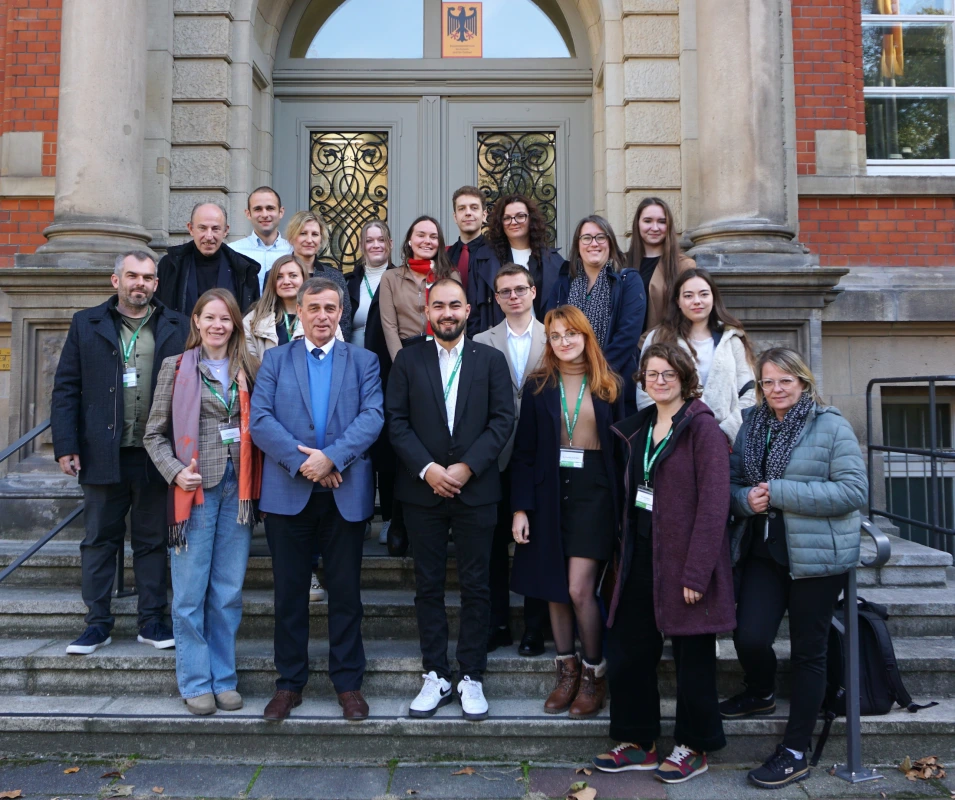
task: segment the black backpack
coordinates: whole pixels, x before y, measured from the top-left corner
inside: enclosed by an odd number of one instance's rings
[[[936,706],[936,701],[923,705],[914,704],[902,681],[887,624],[888,614],[884,606],[869,602],[860,597],[858,601],[860,715],[885,715],[892,709],[895,703],[913,713],[921,709]],[[825,723],[816,745],[811,765],[816,766],[820,759],[835,717],[846,716],[847,692],[844,686],[847,650],[844,600],[840,599],[836,606],[829,632],[827,656],[827,688],[822,710],[825,716]]]

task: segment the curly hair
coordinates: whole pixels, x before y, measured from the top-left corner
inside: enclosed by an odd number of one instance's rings
[[[544,249],[548,246],[546,222],[535,201],[529,197],[519,194],[511,194],[499,198],[492,207],[488,221],[488,238],[492,248],[500,263],[512,262],[511,246],[506,234],[503,223],[504,209],[509,205],[516,203],[523,203],[529,216],[529,239],[532,256],[536,257],[539,263],[543,263]]]
[[[692,357],[679,345],[671,343],[653,343],[642,352],[639,371],[634,375],[634,380],[638,382],[643,390],[647,389],[646,370],[649,360],[655,357],[664,360],[677,372],[681,387],[681,395],[684,400],[702,397],[703,388],[700,383],[696,365]]]

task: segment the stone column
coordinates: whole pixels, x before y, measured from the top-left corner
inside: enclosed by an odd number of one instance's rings
[[[54,222],[43,232],[49,241],[38,249],[36,256],[17,259],[25,266],[94,266],[110,264],[115,253],[135,247],[144,248],[151,238],[143,226],[143,154],[146,113],[146,38],[147,0],[63,0],[62,37]]]
[[[696,3],[700,193],[698,226],[688,233],[694,244],[692,254],[702,266],[766,263],[764,255],[775,254],[774,266],[810,264],[811,258],[795,240],[797,217],[794,141],[794,104],[789,3],[784,0],[705,0]]]

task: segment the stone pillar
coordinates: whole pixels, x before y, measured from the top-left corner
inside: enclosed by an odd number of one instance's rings
[[[147,0],[63,0],[62,36],[54,223],[43,232],[49,241],[38,249],[36,256],[18,257],[17,264],[25,266],[100,266],[111,264],[114,254],[135,247],[144,248],[151,238],[143,226],[143,153],[146,112],[146,38]]]
[[[700,188],[698,226],[688,233],[694,245],[692,254],[702,266],[765,263],[764,254],[774,254],[775,266],[812,264],[811,258],[795,240],[797,219],[794,141],[795,128],[790,9],[786,0],[707,0],[696,3],[698,106]]]

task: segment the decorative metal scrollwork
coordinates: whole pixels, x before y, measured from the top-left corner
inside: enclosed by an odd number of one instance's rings
[[[359,258],[359,236],[363,224],[372,219],[387,220],[389,199],[388,176],[389,144],[387,132],[312,132],[310,145],[310,206],[321,213],[330,230],[330,245],[325,252],[341,264],[344,271],[349,272]]]
[[[502,196],[515,193],[522,194],[535,200],[546,222],[548,242],[553,245],[557,240],[556,132],[548,131],[478,132],[478,185],[484,194],[489,208]]]

